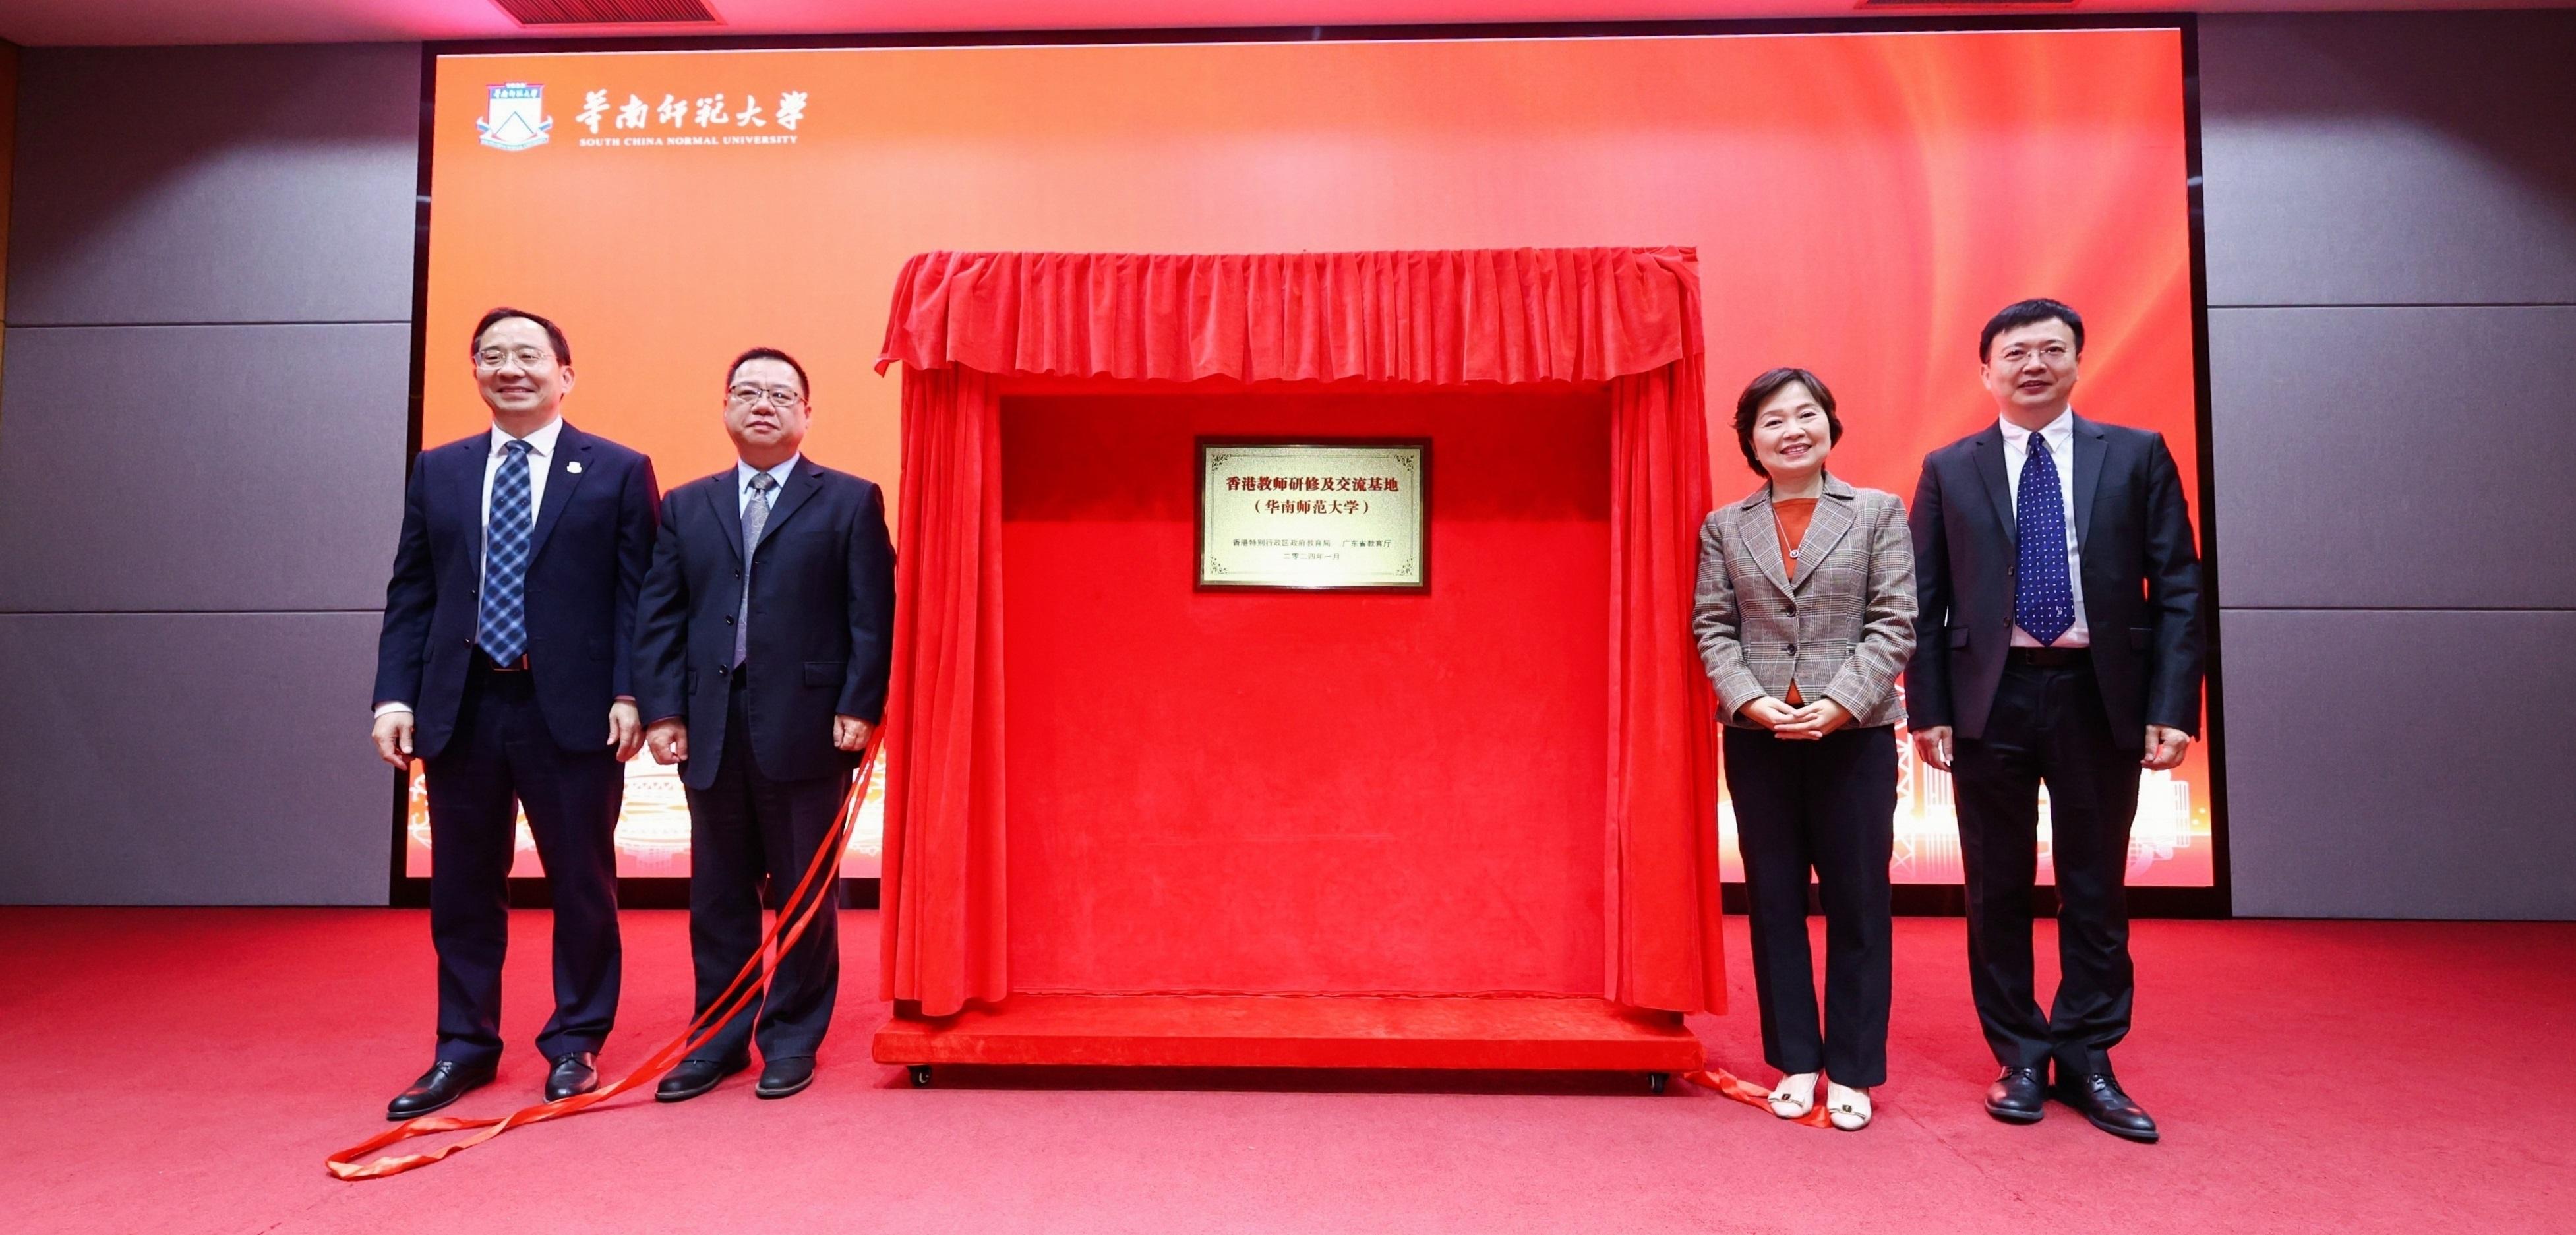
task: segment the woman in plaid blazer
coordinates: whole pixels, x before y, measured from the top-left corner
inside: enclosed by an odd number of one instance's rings
[[[1767,482],[1744,499],[1713,512],[1704,523],[1692,630],[1719,701],[1725,769],[1745,872],[1765,1059],[1784,1074],[1770,1098],[1775,1115],[1795,1119],[1812,1109],[1819,1072],[1826,1074],[1828,1110],[1836,1127],[1856,1131],[1871,1119],[1869,1088],[1883,1083],[1891,978],[1890,865],[1897,770],[1894,725],[1905,716],[1897,681],[1913,650],[1917,607],[1910,538],[1903,503],[1890,493],[1853,487],[1826,473],[1826,458],[1844,433],[1829,389],[1810,371],[1781,367],[1756,378],[1738,398],[1734,425],[1746,460]],[[1806,923],[1809,870],[1813,869],[1828,920],[1824,1030],[1819,1030]]]

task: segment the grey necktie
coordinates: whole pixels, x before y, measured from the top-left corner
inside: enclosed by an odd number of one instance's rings
[[[776,478],[767,472],[754,474],[749,483],[753,492],[742,513],[745,570],[741,607],[737,616],[733,666],[740,667],[747,658],[747,635],[753,559],[771,510],[771,493],[778,485]]]

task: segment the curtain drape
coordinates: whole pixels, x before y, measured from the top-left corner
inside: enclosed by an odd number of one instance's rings
[[[1699,524],[1710,509],[1696,252],[1664,248],[1217,255],[932,252],[911,258],[898,281],[877,369],[904,363],[898,620],[887,745],[881,994],[936,1017],[1008,994],[1000,549],[999,379],[1033,375],[1117,382],[1390,382],[1435,385],[1606,382],[1613,404],[1611,777],[1605,833],[1605,996],[1633,1005],[1689,1012],[1724,1008],[1711,700],[1688,629]]]

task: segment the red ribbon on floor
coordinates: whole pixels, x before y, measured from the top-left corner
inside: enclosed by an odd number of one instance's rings
[[[1747,1082],[1719,1067],[1685,1074],[1683,1079],[1713,1090],[1726,1097],[1770,1112],[1769,1100],[1770,1090]],[[1819,1101],[1805,1114],[1786,1122],[1819,1128],[1832,1128],[1829,1110]]]
[[[335,1178],[353,1181],[388,1177],[434,1163],[518,1127],[566,1117],[656,1080],[713,1037],[719,1028],[763,991],[775,955],[781,955],[799,939],[836,885],[838,867],[881,747],[881,725],[863,748],[856,774],[836,822],[750,960],[714,1004],[627,1076],[593,1091],[531,1106],[501,1117],[467,1118],[435,1114],[414,1118],[326,1158],[326,1168]],[[377,1150],[414,1137],[481,1128],[477,1134],[431,1151],[359,1161]]]

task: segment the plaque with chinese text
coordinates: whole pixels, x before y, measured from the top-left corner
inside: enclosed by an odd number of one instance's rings
[[[1199,443],[1199,587],[1427,590],[1427,442],[1256,443],[1203,440]]]

